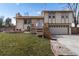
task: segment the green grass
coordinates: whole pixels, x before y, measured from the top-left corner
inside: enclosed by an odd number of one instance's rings
[[[19,33],[0,33],[0,55],[5,56],[49,56],[53,55],[52,50],[51,52],[49,40],[45,40],[47,39],[37,37],[31,34]]]

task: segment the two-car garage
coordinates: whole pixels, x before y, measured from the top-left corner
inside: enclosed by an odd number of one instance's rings
[[[52,24],[54,25],[49,25],[49,30],[51,34],[56,35],[60,35],[64,34],[65,35],[69,34],[69,25],[67,24]]]

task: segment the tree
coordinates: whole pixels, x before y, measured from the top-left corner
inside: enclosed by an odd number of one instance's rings
[[[9,27],[11,26],[11,18],[7,17],[9,18],[6,18],[5,23],[6,26]]]
[[[0,18],[0,27],[4,26],[3,25],[3,21],[4,17],[2,15]]]
[[[73,16],[75,27],[77,27],[78,21],[77,17],[78,18],[77,14],[78,16],[78,3],[69,3],[67,4],[69,9],[72,10],[73,14]]]

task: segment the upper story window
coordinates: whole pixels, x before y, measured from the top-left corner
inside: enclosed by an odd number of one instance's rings
[[[49,18],[51,18],[51,15],[49,15]]]
[[[27,22],[27,24],[31,24],[31,20],[29,19]]]
[[[69,18],[69,14],[67,13],[65,14],[66,18]]]
[[[51,14],[49,14],[49,18],[55,18],[55,14],[53,13]]]
[[[27,24],[27,20],[25,18],[24,23],[25,24]]]
[[[55,18],[55,13],[53,13],[52,16],[52,18]]]
[[[70,17],[66,15],[66,18],[68,18]]]
[[[65,19],[69,18],[69,17],[68,13],[65,13],[61,15],[61,18],[65,18]]]
[[[24,19],[24,24],[31,24],[31,20],[29,19]]]
[[[55,15],[53,15],[52,18],[55,18]]]
[[[63,18],[64,18],[64,14],[63,16],[60,17]]]

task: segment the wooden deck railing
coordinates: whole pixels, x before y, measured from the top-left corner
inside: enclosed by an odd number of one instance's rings
[[[74,35],[76,34],[79,35],[79,27],[75,28],[76,27],[72,27],[71,30],[71,34],[75,34]]]

